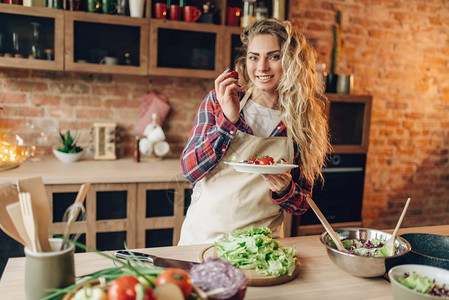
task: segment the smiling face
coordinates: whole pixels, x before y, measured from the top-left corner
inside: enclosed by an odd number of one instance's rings
[[[281,79],[283,72],[281,58],[281,53],[280,46],[277,39],[273,36],[268,34],[263,34],[254,36],[248,45],[248,49],[246,59],[246,64],[248,75],[255,88],[253,94],[261,93],[265,93],[274,99],[277,99],[277,94],[276,89]]]

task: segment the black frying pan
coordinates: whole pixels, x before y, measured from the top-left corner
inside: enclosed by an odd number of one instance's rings
[[[415,264],[429,265],[444,268],[449,270],[449,237],[439,235],[418,233],[410,233],[401,235],[405,239],[410,243],[411,247],[411,251],[404,256],[404,258],[408,263]]]

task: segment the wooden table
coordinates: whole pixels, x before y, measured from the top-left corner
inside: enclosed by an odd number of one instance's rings
[[[383,278],[372,278],[368,279],[355,277],[337,268],[328,258],[325,248],[320,242],[318,236],[303,236],[287,238],[280,240],[283,245],[297,248],[301,269],[299,276],[293,281],[278,286],[262,287],[249,287],[245,299],[277,299],[346,299],[393,299],[390,289],[390,284]],[[9,260],[0,282],[0,294],[2,299],[24,299],[24,258],[13,258]],[[137,249],[137,251],[150,253],[165,257],[199,261],[199,253],[208,245],[196,245],[192,246],[182,246],[155,248]],[[112,266],[111,261],[94,253],[81,253],[75,255],[76,274],[81,275]],[[400,234],[413,232],[449,235],[449,225],[400,229]]]

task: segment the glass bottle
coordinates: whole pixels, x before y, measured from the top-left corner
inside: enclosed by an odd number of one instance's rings
[[[33,33],[31,47],[30,56],[35,58],[38,59],[42,59],[43,57],[43,53],[40,36],[40,28],[41,24],[36,22],[30,22],[33,27]]]
[[[249,25],[255,21],[256,20],[255,15],[255,8],[256,0],[244,0],[243,3],[243,13],[241,17],[241,27],[243,27],[243,28]]]
[[[12,34],[13,48],[13,53],[14,57],[21,58],[22,56],[20,52],[19,38],[19,34],[17,32],[13,32]]]

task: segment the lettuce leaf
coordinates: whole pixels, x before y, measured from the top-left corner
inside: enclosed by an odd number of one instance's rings
[[[414,272],[410,272],[407,277],[399,277],[398,280],[401,284],[411,289],[422,293],[426,293],[426,294],[430,292],[434,286],[434,282],[428,278],[424,276],[418,275],[418,274]]]
[[[242,269],[254,269],[261,274],[275,276],[281,276],[287,274],[292,275],[296,265],[296,248],[284,247],[276,240],[271,237],[271,231],[267,226],[262,227],[254,227],[236,231],[234,235],[230,233],[216,242],[215,246],[218,256],[228,261],[235,266]]]

